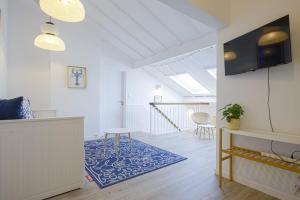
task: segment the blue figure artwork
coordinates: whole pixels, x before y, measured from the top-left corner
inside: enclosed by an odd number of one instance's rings
[[[80,86],[80,82],[79,82],[82,77],[83,77],[83,69],[76,69],[78,70],[72,69],[72,75],[75,79],[75,84],[76,86]]]
[[[86,77],[87,71],[85,67],[69,66],[67,68],[67,84],[68,88],[86,88]]]

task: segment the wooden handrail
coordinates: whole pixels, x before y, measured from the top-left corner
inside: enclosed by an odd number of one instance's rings
[[[150,103],[150,107],[151,105],[157,112],[161,114],[161,116],[165,118],[171,125],[179,131],[181,132],[181,130],[168,116],[160,109],[155,105],[157,104]]]

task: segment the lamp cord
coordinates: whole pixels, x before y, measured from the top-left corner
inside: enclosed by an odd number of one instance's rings
[[[271,94],[270,79],[270,67],[268,67],[268,76],[267,80],[268,79],[267,83],[268,91],[268,96],[267,100],[268,110],[268,114],[269,122],[272,133],[274,132],[273,124],[272,121],[271,114],[270,99]]]
[[[268,78],[267,82],[268,94],[267,102],[268,110],[268,116],[270,127],[273,134],[274,132],[274,131],[271,115],[271,111],[270,100],[271,94],[270,77],[270,68],[268,65],[267,80]],[[290,161],[285,160],[283,157],[276,152],[274,151],[273,146],[274,141],[272,139],[271,144],[271,152],[276,155],[279,159],[288,163],[290,163],[292,164],[300,161],[300,158],[292,162]],[[294,158],[294,154],[296,153],[300,153],[300,151],[295,151],[293,152],[292,152],[291,156],[292,160]]]

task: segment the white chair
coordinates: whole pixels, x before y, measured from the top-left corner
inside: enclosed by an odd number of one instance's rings
[[[205,125],[205,127],[203,128],[207,129],[209,135],[209,139],[210,139],[210,135],[211,133],[213,140],[214,138],[214,131],[216,128],[216,116],[212,116],[210,120],[210,124]]]
[[[202,131],[205,131],[203,132],[205,136],[205,133],[206,125],[210,124],[209,123],[209,119],[210,117],[208,113],[202,112],[195,112],[197,113],[193,113],[192,118],[192,119],[197,125],[196,131],[195,129],[196,134],[200,133],[200,137],[202,135]]]

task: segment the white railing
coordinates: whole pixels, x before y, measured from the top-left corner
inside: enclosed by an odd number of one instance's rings
[[[198,103],[150,103],[150,132],[153,134],[161,134],[173,132],[180,131],[192,130],[196,128],[196,124],[193,122],[191,117],[193,113],[198,112],[207,112],[211,114],[215,112],[214,105],[204,102]]]
[[[126,105],[125,108],[124,122],[125,122],[124,126],[134,131],[140,132],[144,132],[154,134],[161,134],[175,132],[179,131],[194,130],[196,127],[195,123],[192,121],[191,116],[194,112],[206,112],[213,116],[215,115],[215,103],[206,103],[200,102],[202,103],[150,103],[150,106],[140,105]],[[162,112],[160,113],[155,107],[159,109]]]
[[[150,109],[148,105],[147,106],[141,105],[126,105],[125,108],[125,118],[124,116],[125,123],[125,127],[137,132],[145,132],[149,133],[150,131]]]

